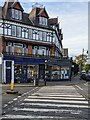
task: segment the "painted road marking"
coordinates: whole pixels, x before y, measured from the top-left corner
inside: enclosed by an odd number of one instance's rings
[[[85,104],[88,104],[88,101],[76,101],[72,100],[74,101],[66,100],[56,100],[44,99],[24,99],[24,101],[26,101],[27,103],[27,101],[31,102],[35,101],[33,102],[52,102],[65,103],[76,103],[83,104],[81,103]]]
[[[28,98],[32,98],[33,100],[33,98],[40,99],[40,98],[47,99],[64,99],[77,100],[85,100],[85,98],[84,97],[80,98],[76,97],[60,97],[56,96],[58,97],[49,96],[45,97],[45,96],[40,97],[38,96],[28,96]]]
[[[22,103],[19,105],[23,106],[21,105],[30,106],[36,106],[47,107],[51,107],[49,106],[54,107],[63,107],[76,108],[89,108],[89,106],[87,105],[79,105],[65,104],[60,104],[46,103]]]
[[[88,86],[88,82],[83,84],[86,86]]]
[[[14,101],[10,101],[10,102],[7,103],[9,104],[14,103],[12,102]]]
[[[13,101],[16,101],[17,99],[18,98],[14,98]]]
[[[67,92],[67,94],[63,93],[64,94],[58,93],[60,94],[55,93],[57,94],[49,93],[45,93],[43,94],[39,93],[35,93],[31,95],[34,96],[38,96],[36,95],[41,96],[51,96],[58,97],[56,96],[63,97],[61,96],[66,97],[84,97],[81,95],[75,95],[77,94],[73,95],[75,94],[70,94],[70,96]]]
[[[81,90],[83,90],[80,86],[76,85],[75,86]]]
[[[2,118],[16,119],[25,119],[23,118],[28,119],[32,119],[30,118],[35,119],[69,119],[67,120],[72,119],[74,118],[72,117],[62,117],[58,116],[60,117],[54,116],[47,116],[33,115],[24,115],[26,116],[22,115],[4,115],[6,116]]]
[[[69,113],[67,112],[74,112],[72,113],[77,112],[79,113],[83,111],[79,110],[75,110],[61,109],[48,109],[42,108],[44,109],[40,108],[39,109],[37,108],[18,108],[16,107],[12,109],[15,111],[23,111],[32,112],[30,111],[37,112],[57,112],[61,113],[65,112]]]

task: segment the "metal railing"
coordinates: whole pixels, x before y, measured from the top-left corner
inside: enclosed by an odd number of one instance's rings
[[[14,56],[25,57],[29,57],[42,58],[51,58],[60,59],[60,57],[56,56],[52,55],[54,56],[45,55],[41,55],[37,54],[39,55],[35,54],[29,54],[23,53],[11,52],[4,52],[3,55],[6,56]]]

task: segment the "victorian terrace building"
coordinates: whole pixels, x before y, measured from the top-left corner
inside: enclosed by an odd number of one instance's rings
[[[17,2],[14,0],[11,2],[6,1],[3,7],[0,7],[2,14],[0,12],[0,34],[2,43],[3,63],[3,83],[10,83],[12,79],[13,79],[16,84],[18,82],[23,83],[30,82],[34,79],[38,79],[56,80],[60,80],[64,78],[69,80],[69,70],[68,63],[65,63],[67,67],[68,68],[63,69],[60,65],[60,64],[64,61],[59,59],[62,59],[62,51],[63,47],[62,44],[63,36],[62,31],[59,26],[60,26],[58,22],[58,18],[49,18],[49,16],[45,8],[45,7],[34,5],[29,13],[25,13],[23,8],[18,0],[17,1]],[[64,70],[64,72],[60,72],[62,71]]]

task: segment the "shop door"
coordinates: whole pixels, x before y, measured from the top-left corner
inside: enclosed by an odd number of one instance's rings
[[[45,78],[45,65],[43,64],[41,65],[39,65],[39,79],[40,79],[44,80]]]
[[[25,83],[27,82],[27,67],[28,66],[24,65],[22,67],[22,82]]]
[[[12,75],[12,61],[6,61],[6,83],[10,84],[11,83]]]

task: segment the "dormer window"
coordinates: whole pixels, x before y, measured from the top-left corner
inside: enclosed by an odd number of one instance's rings
[[[12,18],[18,20],[22,20],[22,11],[14,9],[12,9]]]
[[[47,18],[43,17],[39,17],[39,24],[45,26],[47,26]]]

